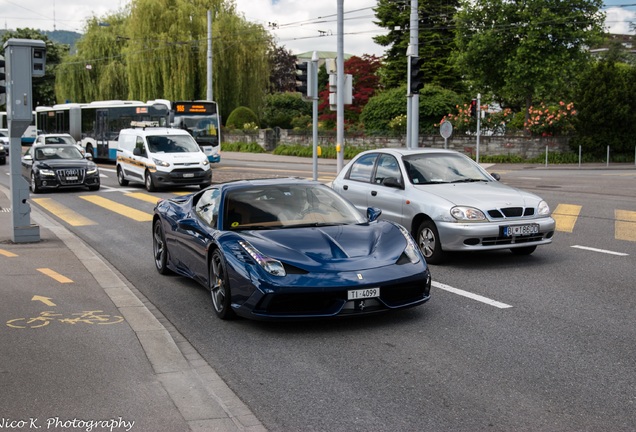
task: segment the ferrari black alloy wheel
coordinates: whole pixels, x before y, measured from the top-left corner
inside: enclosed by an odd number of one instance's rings
[[[209,286],[211,293],[212,300],[215,312],[219,318],[226,320],[234,318],[235,314],[231,307],[231,298],[230,289],[225,260],[222,254],[219,250],[215,250],[212,255],[209,270]]]

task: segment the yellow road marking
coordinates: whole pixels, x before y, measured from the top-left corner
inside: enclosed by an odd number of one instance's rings
[[[46,275],[61,283],[70,283],[74,282],[70,279],[48,268],[38,268],[37,270],[45,275]]]
[[[131,197],[137,199],[151,203],[155,204],[161,200],[163,198],[157,197],[157,196],[144,193],[126,193],[125,196]]]
[[[42,207],[66,222],[72,226],[84,226],[95,225],[97,223],[83,216],[69,208],[57,202],[50,198],[36,198],[32,200]]]
[[[636,241],[636,212],[632,211],[620,210],[615,210],[615,238],[619,240]]]
[[[114,201],[95,195],[85,195],[80,198],[119,214],[137,221],[152,221],[153,215],[149,213],[143,212],[128,206],[120,204]]]
[[[556,224],[556,230],[559,231],[572,233],[575,224],[577,220],[580,213],[582,207],[578,205],[563,204],[559,204],[555,210],[552,214],[552,216],[555,220]]]
[[[49,306],[56,306],[56,304],[52,302],[52,299],[47,297],[36,295],[35,294],[32,298],[32,301],[40,301],[46,305]]]
[[[16,257],[19,256],[11,252],[6,250],[0,249],[0,255],[2,255],[6,257]]]

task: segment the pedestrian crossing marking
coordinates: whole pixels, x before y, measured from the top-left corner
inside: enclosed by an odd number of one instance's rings
[[[636,212],[632,211],[621,210],[615,209],[615,238],[619,240],[636,241]]]
[[[130,197],[147,202],[155,204],[163,199],[154,195],[147,194],[145,193],[134,192],[132,193],[127,193],[123,195]]]
[[[556,230],[559,231],[572,233],[576,222],[580,213],[582,206],[569,204],[559,204],[552,214],[553,219],[555,219],[556,225]]]
[[[148,221],[152,221],[153,215],[150,213],[143,212],[131,207],[117,203],[117,202],[95,195],[84,195],[79,197],[81,198],[106,209],[140,222]]]
[[[36,198],[32,200],[34,202],[66,222],[72,226],[86,226],[97,225],[97,223],[89,219],[69,208],[57,202],[50,198]]]

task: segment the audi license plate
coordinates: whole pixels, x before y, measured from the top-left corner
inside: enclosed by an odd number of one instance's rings
[[[68,181],[73,181],[78,180],[78,176],[67,176],[66,179]]]
[[[349,290],[347,294],[348,294],[348,300],[352,300],[372,298],[379,297],[380,295],[380,287],[371,288],[356,290]]]
[[[504,226],[503,231],[504,236],[509,237],[524,236],[538,234],[539,232],[539,224],[530,224],[526,225]]]

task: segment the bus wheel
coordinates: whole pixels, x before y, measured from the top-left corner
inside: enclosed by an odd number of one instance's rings
[[[123,171],[120,165],[117,168],[117,176],[118,182],[120,186],[127,186],[129,183],[129,181],[125,179]]]
[[[156,188],[154,184],[151,176],[149,172],[147,171],[146,170],[145,179],[145,186],[147,190],[147,191],[152,192],[156,191]]]

